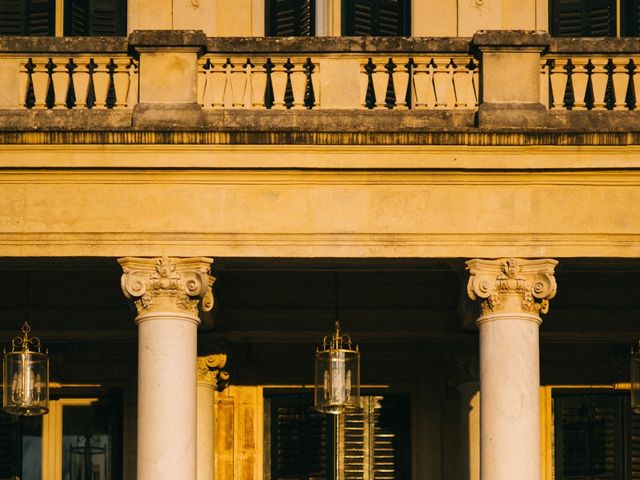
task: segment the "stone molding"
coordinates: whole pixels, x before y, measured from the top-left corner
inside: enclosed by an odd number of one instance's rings
[[[467,293],[472,300],[479,302],[483,316],[504,313],[520,313],[537,315],[548,312],[549,306],[549,300],[555,296],[557,288],[554,272],[554,268],[558,262],[552,259],[543,259],[529,260],[514,258],[503,258],[495,260],[474,259],[466,262],[470,275],[467,287]]]
[[[221,369],[226,365],[227,358],[226,354],[211,354],[209,355],[197,357],[197,382],[211,385],[215,390],[220,391],[224,390],[228,384],[230,373]]]
[[[172,258],[168,257],[148,258],[125,257],[118,260],[124,272],[121,278],[121,287],[126,297],[132,300],[136,308],[138,315],[160,312],[186,313],[197,317],[200,309],[204,311],[209,311],[213,308],[214,302],[212,288],[215,278],[210,275],[210,268],[213,260],[205,257],[183,258]]]

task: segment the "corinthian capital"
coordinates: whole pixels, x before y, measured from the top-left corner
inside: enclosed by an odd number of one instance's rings
[[[222,370],[226,363],[227,357],[225,354],[212,354],[205,356],[201,356],[197,358],[197,381],[201,383],[205,383],[213,386],[216,390],[221,391],[225,388],[228,383],[230,376],[228,372]]]
[[[467,287],[467,292],[470,298],[479,302],[483,315],[505,312],[538,314],[548,312],[549,300],[555,296],[557,287],[554,275],[554,268],[557,264],[556,260],[548,259],[527,260],[512,258],[493,260],[474,259],[466,262],[470,275]]]
[[[126,257],[118,260],[124,272],[121,278],[121,287],[126,297],[132,299],[139,315],[144,313],[161,312],[171,312],[190,313],[197,317],[200,307],[204,312],[212,309],[214,302],[212,290],[212,286],[215,280],[210,274],[210,268],[213,260],[205,257],[187,258],[142,258]]]

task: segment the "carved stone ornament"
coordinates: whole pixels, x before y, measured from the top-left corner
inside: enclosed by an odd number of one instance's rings
[[[228,372],[221,370],[225,365],[228,357],[224,354],[213,354],[205,356],[201,356],[197,358],[197,381],[200,383],[206,383],[211,385],[218,391],[222,391],[228,385],[230,376]]]
[[[121,287],[126,297],[132,299],[139,315],[144,313],[161,312],[174,312],[189,313],[197,317],[200,308],[204,311],[209,311],[213,308],[214,302],[212,287],[215,280],[210,274],[210,268],[213,260],[205,257],[187,258],[140,258],[126,257],[118,260],[124,272],[121,278]]]
[[[549,300],[555,296],[557,288],[554,272],[557,261],[550,259],[527,260],[512,258],[506,258],[495,260],[474,259],[467,262],[467,269],[471,272],[467,287],[467,292],[470,298],[479,301],[483,316],[494,313],[507,313],[505,312],[539,314],[548,312]]]

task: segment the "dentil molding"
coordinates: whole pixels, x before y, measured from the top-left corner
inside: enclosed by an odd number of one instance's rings
[[[483,316],[496,313],[518,313],[539,314],[548,312],[549,302],[556,294],[557,286],[554,274],[554,269],[558,262],[552,259],[543,259],[529,260],[514,258],[503,258],[495,260],[474,259],[466,262],[470,275],[467,287],[467,293],[472,300],[479,302]]]
[[[124,272],[121,278],[121,286],[125,296],[133,301],[139,315],[147,313],[160,312],[166,312],[187,313],[197,317],[199,310],[209,311],[213,308],[214,302],[212,288],[215,278],[210,275],[210,271],[213,260],[205,257],[185,258],[172,258],[168,257],[150,258],[125,257],[118,260]]]

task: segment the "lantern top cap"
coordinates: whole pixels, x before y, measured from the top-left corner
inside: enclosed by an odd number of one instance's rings
[[[318,348],[318,352],[337,350],[341,350],[358,352],[358,346],[352,344],[351,337],[347,334],[343,334],[340,329],[340,325],[339,321],[335,321],[335,331],[332,335],[328,335],[323,338],[322,345]]]
[[[11,342],[11,351],[12,353],[20,351],[25,353],[32,352],[42,353],[42,348],[41,343],[39,338],[30,336],[31,330],[29,323],[25,321],[21,330],[23,335],[14,337]]]

